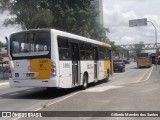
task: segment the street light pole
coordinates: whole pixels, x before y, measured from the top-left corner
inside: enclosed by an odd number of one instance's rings
[[[157,48],[157,29],[153,23],[152,21],[146,21],[152,24],[155,29],[155,42]],[[158,49],[156,49],[156,52],[158,52]]]

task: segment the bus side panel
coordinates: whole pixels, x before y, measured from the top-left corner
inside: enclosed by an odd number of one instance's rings
[[[100,60],[102,61],[98,61],[98,80],[100,80],[104,79],[104,61]]]
[[[104,78],[106,78],[107,74],[107,70],[109,69],[110,71],[110,61],[109,60],[105,60],[104,63]]]
[[[59,76],[60,86],[58,87],[65,88],[72,88],[72,61],[59,61]]]
[[[94,61],[82,61],[80,62],[81,66],[81,81],[80,85],[82,85],[83,81],[83,76],[85,72],[87,72],[89,76],[88,75],[89,79],[88,77],[88,83],[95,81],[94,80]]]

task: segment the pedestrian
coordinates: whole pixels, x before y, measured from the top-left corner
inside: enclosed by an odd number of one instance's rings
[[[158,56],[157,59],[157,65],[159,66],[157,66],[160,73],[160,56]]]
[[[157,59],[157,64],[160,65],[160,56],[158,56]]]
[[[156,71],[157,69],[158,57],[156,57],[155,59]]]

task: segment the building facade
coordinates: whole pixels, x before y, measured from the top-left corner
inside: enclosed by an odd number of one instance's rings
[[[95,6],[97,10],[98,12],[99,10],[99,15],[97,17],[97,22],[101,24],[102,26],[103,24],[103,0],[91,0],[92,4],[95,5]]]

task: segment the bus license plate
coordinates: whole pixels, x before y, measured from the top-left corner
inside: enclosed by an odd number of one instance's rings
[[[29,77],[34,77],[36,75],[33,73],[27,73],[26,76]]]

